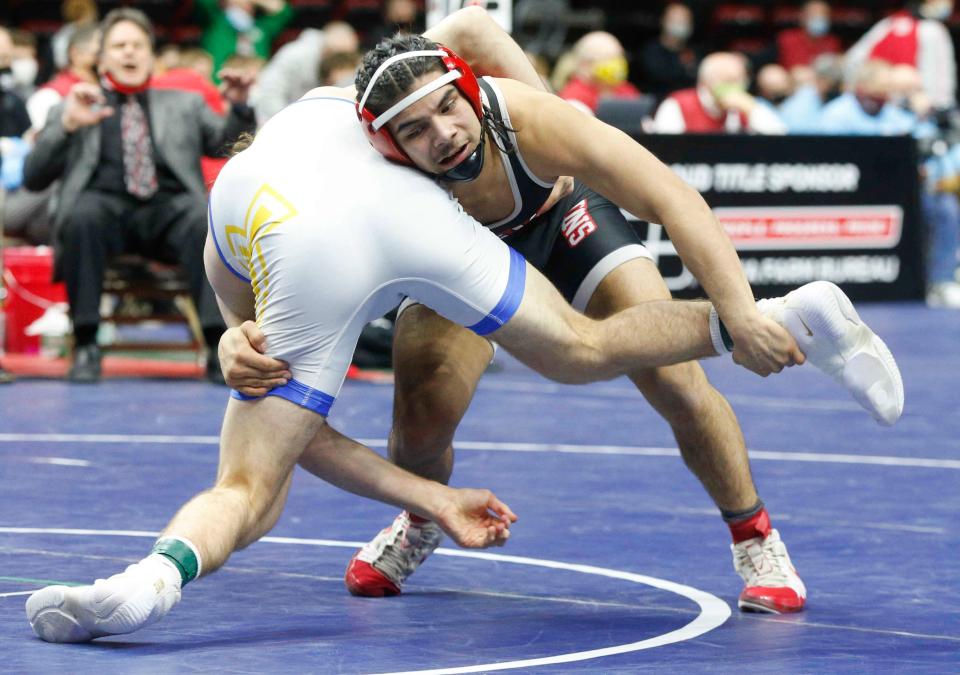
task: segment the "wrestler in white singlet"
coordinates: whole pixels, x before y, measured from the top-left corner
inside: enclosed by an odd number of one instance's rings
[[[389,162],[371,148],[357,121],[354,105],[350,100],[309,94],[270,119],[251,146],[228,162],[210,193],[210,228],[222,261],[236,275],[254,286],[257,322],[267,338],[269,355],[289,362],[292,381],[269,392],[326,416],[341,386],[363,325],[396,306],[406,296],[411,296],[447,318],[484,335],[507,323],[521,302],[525,284],[525,260],[462,210],[457,202],[426,176]]]

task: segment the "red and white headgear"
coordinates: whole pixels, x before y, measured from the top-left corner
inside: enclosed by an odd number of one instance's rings
[[[482,120],[483,114],[480,88],[475,75],[467,63],[453,51],[443,45],[438,45],[436,50],[417,50],[394,55],[383,62],[373,74],[356,107],[361,124],[373,147],[390,160],[411,166],[415,164],[402,149],[388,129],[387,123],[397,115],[410,106],[449,83],[453,83],[471,105],[478,118]],[[445,74],[405,96],[381,114],[376,115],[364,106],[378,79],[390,66],[402,60],[425,56],[435,56],[441,58],[446,70]]]

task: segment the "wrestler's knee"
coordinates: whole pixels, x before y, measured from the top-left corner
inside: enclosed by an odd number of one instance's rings
[[[707,379],[700,365],[694,361],[664,367],[645,370],[632,374],[631,377],[648,401],[673,425],[689,423],[702,415],[705,407],[713,405],[716,399],[716,392]]]

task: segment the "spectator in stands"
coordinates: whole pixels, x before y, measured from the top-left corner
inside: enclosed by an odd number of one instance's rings
[[[847,80],[851,80],[867,60],[882,60],[894,65],[906,64],[917,68],[921,75],[925,91],[935,108],[941,109],[956,107],[956,73],[957,69],[952,40],[949,32],[943,23],[951,14],[953,9],[953,0],[926,0],[907,2],[904,9],[882,20],[867,32],[846,54]]]
[[[24,136],[31,127],[24,101],[13,90],[13,80],[10,76],[10,68],[14,53],[12,39],[8,30],[0,25],[0,179],[5,190],[18,189],[22,180],[22,167],[24,158],[29,150],[29,145]]]
[[[687,6],[681,3],[673,2],[666,6],[661,19],[661,32],[657,38],[646,43],[641,52],[641,62],[644,75],[645,89],[659,97],[677,90],[694,86],[698,67],[702,55],[697,48],[690,46],[688,42],[693,32],[694,26],[693,14]]]
[[[151,81],[151,87],[155,89],[172,89],[197,93],[203,98],[209,109],[222,117],[226,112],[226,105],[218,88],[213,82],[213,60],[211,55],[199,48],[186,48],[177,52],[178,65],[154,76]],[[209,190],[227,159],[219,156],[213,158],[206,153],[201,159],[201,169],[205,186]]]
[[[11,66],[13,58],[13,44],[10,32],[4,27],[0,25],[0,137],[21,137],[30,127],[30,122],[24,101],[14,92],[14,83],[11,73]]]
[[[53,55],[54,64],[57,70],[62,70],[68,66],[68,50],[71,37],[74,31],[81,27],[96,26],[99,14],[95,0],[64,0],[61,6],[61,15],[65,24],[51,37],[51,47]]]
[[[292,19],[293,11],[285,0],[194,0],[199,21],[205,26],[201,41],[203,48],[213,56],[215,72],[219,71],[231,55],[256,56],[265,59],[269,58],[274,40]]]
[[[386,0],[383,5],[382,22],[366,32],[364,43],[366,47],[372,47],[377,44],[383,39],[398,33],[419,33],[423,29],[418,25],[419,12],[416,0]]]
[[[623,99],[635,99],[640,97],[640,91],[627,80],[628,72],[628,63],[622,46],[618,39],[608,32],[595,31],[586,34],[576,42],[572,50],[574,65],[573,75],[559,93],[560,97],[572,102],[595,115],[601,98],[609,97]]]
[[[824,106],[820,120],[820,132],[827,134],[864,135],[876,135],[880,136],[912,134],[916,126],[916,117],[911,113],[889,103],[891,87],[891,69],[889,64],[881,60],[872,60],[863,64],[852,83],[851,89]]]
[[[335,52],[326,56],[321,62],[319,76],[321,86],[349,87],[354,83],[361,60],[361,54],[357,52]]]
[[[42,129],[50,110],[64,99],[73,85],[79,82],[97,82],[94,66],[99,45],[99,30],[95,25],[82,27],[72,32],[68,51],[69,59],[68,66],[48,82],[44,84],[27,100],[26,105],[32,127],[30,137],[25,139],[20,149],[25,155],[32,146],[32,135]],[[51,225],[50,202],[56,190],[54,185],[36,192],[24,188],[14,189],[11,185],[22,183],[22,168],[20,180],[7,182],[7,194],[2,207],[6,233],[34,245],[49,244]]]
[[[305,28],[297,39],[281,47],[264,68],[252,99],[260,126],[285,106],[301,97],[306,92],[319,85],[319,73],[325,55],[333,53],[356,53],[359,48],[359,39],[354,29],[348,23],[338,21],[327,24],[322,30]]]
[[[68,377],[80,383],[99,380],[101,355],[96,342],[103,271],[111,256],[131,251],[164,261],[178,263],[188,276],[209,351],[207,365],[208,378],[221,381],[216,350],[223,323],[211,289],[205,278],[202,253],[206,230],[206,196],[198,160],[203,153],[215,154],[242,132],[254,129],[254,115],[245,103],[251,80],[231,72],[222,71],[224,97],[231,103],[229,114],[222,118],[211,112],[197,94],[148,89],[154,57],[152,27],[147,17],[138,10],[123,8],[111,11],[103,20],[99,66],[102,88],[85,82],[74,85],[64,102],[52,110],[25,167],[25,184],[31,189],[42,189],[62,176],[54,229],[55,277],[66,282],[75,339],[74,362]]]
[[[99,47],[100,36],[98,25],[84,25],[71,32],[67,50],[68,60],[66,66],[50,80],[41,86],[27,101],[27,107],[33,128],[38,131],[44,126],[50,109],[62,101],[73,86],[79,82],[97,83],[97,77],[95,68]]]
[[[181,67],[180,57],[181,55],[181,46],[173,43],[168,43],[161,47],[157,53],[154,69],[154,78],[171,70]],[[212,56],[211,58],[211,70],[212,68]]]
[[[960,248],[960,202],[957,195],[960,190],[960,145],[950,143],[950,138],[939,130],[932,114],[932,104],[924,91],[921,76],[914,67],[902,64],[890,68],[890,103],[913,113],[919,123],[913,134],[929,141],[920,145],[924,155],[921,172],[924,179],[924,191],[922,195],[922,206],[929,233],[926,242],[927,304],[933,307],[960,308],[960,285],[956,281],[957,256]]]
[[[786,69],[777,64],[768,64],[759,70],[756,80],[756,84],[758,97],[769,103],[779,111],[779,108],[794,91],[794,83],[792,77]]]
[[[39,71],[36,36],[29,32],[13,28],[10,32],[13,48],[13,52],[10,66],[14,90],[22,100],[26,101],[36,90],[37,78]]]
[[[926,180],[921,196],[925,222],[928,229],[927,245],[927,300],[929,305],[960,308],[960,286],[953,280],[957,262],[958,232],[960,228],[960,202],[949,184],[955,183],[958,175],[957,152],[950,149],[944,141],[939,151],[935,143],[931,155],[922,163]],[[892,68],[885,61],[874,60],[865,62],[855,80],[853,91],[846,93],[824,107],[821,128],[823,133],[850,135],[900,135],[907,134],[922,137],[936,130],[931,124],[922,122],[911,110],[892,103]],[[898,76],[906,80],[904,72]]]
[[[781,134],[786,133],[786,127],[770,105],[757,99],[748,93],[749,79],[746,60],[742,55],[728,52],[717,52],[707,56],[700,65],[696,87],[675,92],[666,98],[657,109],[653,126],[655,133],[734,133]]]
[[[841,54],[841,44],[839,38],[829,32],[831,13],[829,4],[822,0],[811,0],[803,4],[800,15],[800,26],[782,31],[777,35],[777,51],[779,64],[796,76],[795,70],[807,68],[811,66],[815,58],[823,54]]]
[[[823,106],[841,95],[843,78],[842,57],[830,54],[823,54],[814,60],[811,70],[813,77],[812,83],[799,83],[793,94],[786,99],[778,108],[778,113],[785,124],[790,134],[821,134],[820,117]]]

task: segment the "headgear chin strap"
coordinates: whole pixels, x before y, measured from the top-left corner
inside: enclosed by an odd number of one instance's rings
[[[417,50],[394,55],[383,62],[374,73],[356,106],[358,116],[363,129],[374,148],[389,160],[411,166],[416,165],[402,149],[388,129],[387,123],[404,110],[445,85],[453,83],[470,104],[481,123],[481,139],[477,149],[460,164],[438,177],[453,181],[472,180],[478,176],[483,163],[483,112],[480,88],[475,75],[467,63],[453,51],[441,45],[435,50]],[[402,60],[424,56],[436,56],[441,58],[446,70],[442,76],[428,83],[404,97],[381,114],[376,115],[366,107],[366,103],[377,81],[390,66]]]
[[[481,120],[481,130],[480,139],[476,149],[459,164],[442,174],[436,176],[442,180],[452,182],[468,182],[477,178],[483,169],[484,157],[485,138],[484,127]]]

